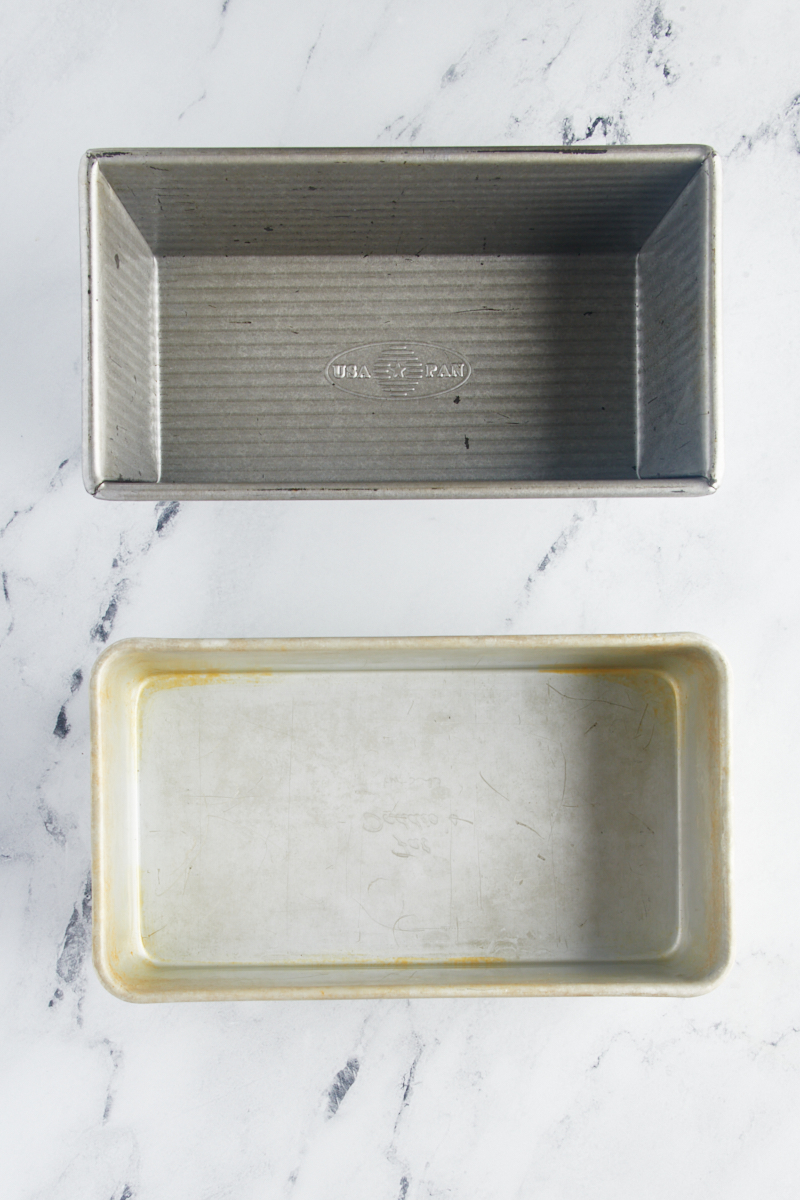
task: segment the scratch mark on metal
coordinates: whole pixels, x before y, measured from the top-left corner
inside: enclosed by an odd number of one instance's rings
[[[533,827],[523,822],[516,820],[515,823],[522,827],[527,828],[533,832],[542,839],[543,835]]]
[[[359,900],[358,902],[359,906],[370,919],[377,925],[394,933],[394,926],[383,923],[375,918],[363,904]],[[395,936],[395,943],[398,944]],[[398,920],[402,919],[402,914],[401,916]]]
[[[638,737],[639,733],[640,733],[643,721],[650,703],[646,703],[635,734],[634,737]]]
[[[496,788],[483,776],[482,772],[478,771],[480,777],[483,781],[488,787],[502,798],[511,804],[511,800]]]
[[[581,697],[574,697],[561,692],[555,688],[553,684],[548,681],[548,688],[555,692],[563,698],[574,701],[581,702],[585,704],[599,703],[622,708],[632,711],[636,711],[634,706],[626,705],[608,700],[599,698]]]

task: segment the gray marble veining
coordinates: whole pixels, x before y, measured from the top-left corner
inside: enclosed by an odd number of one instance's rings
[[[390,1200],[611,1197],[794,1196],[800,1060],[794,700],[800,644],[795,482],[800,422],[796,367],[800,224],[800,9],[783,0],[689,3],[619,0],[606,3],[374,0],[289,6],[248,0],[57,4],[38,0],[6,10],[0,101],[3,389],[3,470],[0,474],[0,659],[3,684],[0,837],[3,1194],[28,1200],[250,1200],[266,1197]],[[733,668],[737,958],[726,984],[700,1000],[479,1000],[126,1006],[103,991],[88,962],[89,774],[87,679],[97,653],[117,637],[673,631],[701,631],[726,650]],[[726,476],[715,496],[693,500],[585,500],[266,504],[101,504],[85,495],[80,476],[80,321],[77,162],[88,146],[592,145],[684,142],[712,144],[723,159],[723,286]]]

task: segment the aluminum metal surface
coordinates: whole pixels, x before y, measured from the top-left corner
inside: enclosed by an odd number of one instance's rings
[[[116,996],[136,1001],[222,999],[558,994],[694,995],[717,984],[730,958],[727,677],[724,659],[707,641],[694,635],[119,642],[100,656],[92,680],[94,962],[103,981]]]
[[[717,334],[718,164],[708,146],[527,149],[99,151],[85,155],[82,171],[85,362],[84,474],[87,490],[104,498],[418,497],[703,494],[715,489],[721,472]]]

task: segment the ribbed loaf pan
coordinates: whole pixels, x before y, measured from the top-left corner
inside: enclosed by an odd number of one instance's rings
[[[730,956],[726,668],[717,650],[695,635],[262,641],[126,641],[108,648],[95,667],[92,686],[94,793],[93,834],[94,958],[106,987],[127,1000],[158,1000],[559,994],[692,995],[715,986]]]
[[[82,182],[85,321],[85,481],[89,492],[108,498],[424,497],[701,494],[715,489],[720,470],[716,335],[717,165],[709,147],[523,149],[98,151],[85,155]]]

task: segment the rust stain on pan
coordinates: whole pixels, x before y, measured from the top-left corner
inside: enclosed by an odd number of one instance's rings
[[[584,958],[575,959],[576,972],[564,972],[556,959],[479,953],[499,943],[496,935],[472,938],[476,954],[448,956],[446,943],[440,957],[394,956],[390,953],[341,954],[347,943],[341,937],[313,961],[297,944],[268,943],[258,961],[227,961],[228,945],[209,962],[183,962],[182,953],[166,953],[163,961],[152,960],[140,943],[142,917],[135,897],[126,897],[123,875],[142,866],[134,836],[127,862],[118,862],[120,839],[141,820],[135,778],[126,785],[112,756],[123,750],[138,724],[141,748],[141,717],[149,698],[170,689],[201,688],[230,681],[239,684],[263,684],[273,671],[251,667],[269,653],[302,652],[308,663],[300,673],[324,672],[330,646],[326,642],[131,643],[110,669],[97,677],[96,696],[105,746],[93,746],[101,766],[96,781],[99,851],[97,920],[103,923],[97,946],[102,977],[114,993],[136,999],[354,996],[397,994],[557,994],[691,994],[715,985],[724,966],[729,934],[728,892],[727,733],[725,677],[713,650],[690,636],[656,637],[561,639],[531,638],[459,640],[457,658],[453,641],[442,638],[436,663],[434,640],[425,643],[427,669],[446,673],[474,661],[479,672],[504,671],[512,648],[519,656],[518,666],[552,679],[558,698],[540,714],[547,722],[573,720],[577,711],[567,703],[620,705],[603,711],[609,728],[634,730],[638,710],[646,709],[645,733],[654,720],[681,757],[681,783],[673,802],[680,805],[685,854],[674,884],[685,890],[688,871],[694,909],[684,933],[673,949],[640,961],[614,958],[609,973]],[[386,669],[384,641],[352,639],[334,646],[339,656],[351,654],[357,672]],[[489,935],[497,934],[508,913],[498,908],[489,924]],[[408,640],[409,664],[418,662],[419,641]],[[401,639],[390,641],[400,663],[404,644]],[[226,663],[226,670],[202,669],[216,661]],[[230,670],[241,650],[242,670]],[[628,763],[640,761],[636,742]],[[258,928],[265,909],[253,910]],[[577,665],[562,660],[585,653]],[[322,827],[311,824],[314,838],[322,836]],[[619,652],[623,666],[609,664]]]

